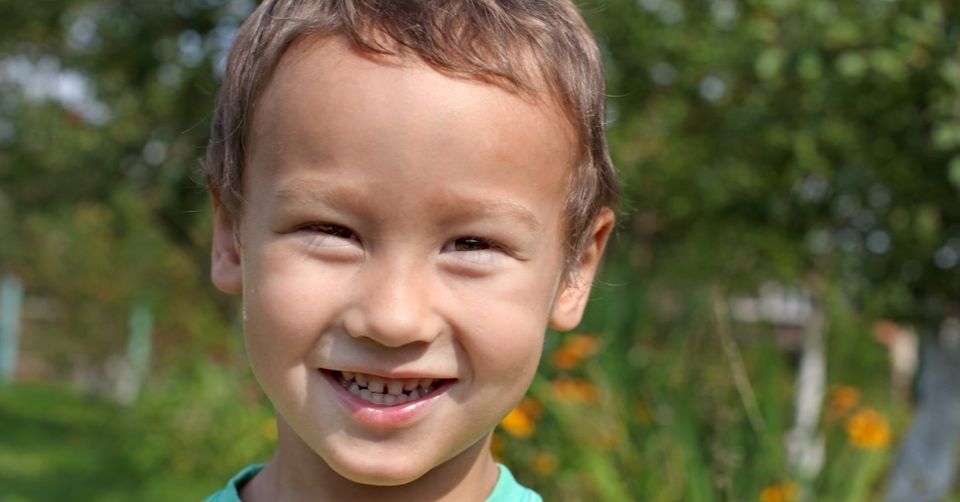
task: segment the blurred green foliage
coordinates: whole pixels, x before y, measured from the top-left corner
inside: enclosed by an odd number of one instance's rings
[[[614,121],[611,133],[616,159],[627,181],[635,226],[624,233],[634,249],[634,264],[676,268],[680,279],[709,276],[736,287],[773,277],[814,287],[819,279],[841,282],[852,298],[874,314],[931,323],[958,309],[957,251],[960,246],[960,186],[956,182],[960,143],[953,133],[960,127],[960,81],[958,77],[958,7],[950,2],[900,1],[714,1],[697,4],[665,1],[607,2],[589,15],[611,56],[610,90]]]
[[[885,349],[872,341],[868,325],[879,316],[916,324],[923,331],[960,309],[960,6],[948,1],[896,0],[830,1],[826,0],[594,0],[580,3],[608,58],[611,145],[626,186],[627,205],[583,332],[596,335],[597,351],[558,365],[550,358],[569,349],[567,336],[551,335],[530,400],[496,436],[496,453],[549,500],[769,500],[796,490],[818,500],[864,500],[879,496],[891,460],[889,448],[867,452],[850,441],[849,417],[868,407],[881,409],[897,436],[908,412],[887,396]],[[94,500],[198,498],[219,486],[244,464],[267,460],[271,447],[270,410],[244,366],[235,301],[214,292],[208,282],[209,206],[197,176],[225,52],[234,29],[254,5],[245,0],[90,0],[0,1],[0,271],[22,277],[31,296],[52,300],[45,316],[26,322],[23,343],[31,379],[73,380],[85,368],[102,368],[125,347],[127,314],[134,304],[148,304],[155,312],[155,359],[146,391],[132,409],[89,399],[59,387],[18,386],[0,391],[0,498],[34,500],[73,494]],[[733,325],[716,315],[717,301],[771,280],[812,290],[828,311],[830,384],[858,386],[863,396],[841,415],[826,414],[827,464],[817,480],[791,480],[782,438],[791,425],[794,361],[775,345],[768,328]],[[725,330],[735,338],[757,401],[759,420],[745,406],[717,334]]]

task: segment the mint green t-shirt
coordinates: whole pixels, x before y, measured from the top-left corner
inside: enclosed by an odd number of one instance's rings
[[[499,477],[492,493],[485,502],[542,502],[542,498],[535,492],[521,485],[517,482],[508,468],[498,463]],[[257,474],[264,467],[263,463],[246,467],[232,479],[228,483],[226,487],[207,498],[205,502],[240,502],[239,492],[241,488]]]

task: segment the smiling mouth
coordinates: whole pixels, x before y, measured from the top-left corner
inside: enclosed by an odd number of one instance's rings
[[[421,399],[429,395],[451,380],[445,379],[389,379],[366,374],[343,371],[330,371],[330,373],[339,384],[351,394],[366,402],[377,405],[386,406],[400,405]]]

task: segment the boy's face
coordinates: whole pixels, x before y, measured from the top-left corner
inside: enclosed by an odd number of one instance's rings
[[[438,466],[466,454],[488,461],[488,455],[475,455],[493,428],[525,393],[537,367],[546,328],[569,329],[579,323],[589,287],[565,287],[563,213],[569,170],[576,156],[574,135],[559,111],[485,83],[447,77],[419,63],[394,59],[376,60],[359,55],[337,39],[296,44],[283,59],[256,106],[244,183],[244,217],[236,224],[218,211],[213,252],[213,280],[223,291],[243,293],[246,344],[253,370],[282,420],[279,456],[306,446],[342,477],[365,484],[393,485],[411,482]],[[607,210],[599,220],[581,262],[580,285],[589,285],[613,218]]]

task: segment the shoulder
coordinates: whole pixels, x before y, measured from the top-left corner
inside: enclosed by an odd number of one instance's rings
[[[519,484],[513,476],[510,470],[502,464],[498,464],[499,474],[498,480],[491,495],[487,498],[486,502],[542,502],[540,495],[534,491]]]
[[[239,495],[240,489],[258,473],[264,466],[262,463],[248,466],[242,470],[230,480],[224,488],[206,498],[204,502],[240,502],[241,500]]]

